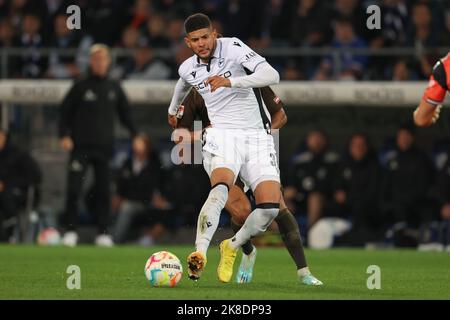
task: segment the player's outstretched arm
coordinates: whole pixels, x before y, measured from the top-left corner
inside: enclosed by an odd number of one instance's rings
[[[420,104],[414,112],[413,114],[414,122],[417,126],[422,127],[426,127],[430,126],[436,122],[438,120],[440,112],[442,105],[437,105],[437,106],[429,103],[424,100],[421,100]]]
[[[176,128],[177,124],[177,119],[176,115],[180,104],[188,93],[191,87],[190,85],[181,78],[179,78],[175,87],[174,91],[170,105],[168,109],[168,121],[169,125],[173,128]]]
[[[428,86],[425,91],[422,99],[419,105],[416,109],[413,114],[414,121],[417,126],[424,127],[430,126],[438,120],[441,107],[448,89],[447,80],[447,71],[450,67],[448,57],[448,56],[438,61],[433,68],[432,74],[430,78]]]

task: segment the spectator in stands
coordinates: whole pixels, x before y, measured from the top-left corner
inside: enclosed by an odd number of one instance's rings
[[[370,42],[371,31],[367,29],[366,24],[366,18],[367,16],[360,0],[335,0],[332,9],[332,17],[336,17],[340,19],[344,19],[350,22],[356,35],[361,38],[363,38],[366,42]]]
[[[124,22],[125,16],[124,18],[125,9],[127,5],[126,1],[102,0],[98,1],[89,1],[83,11],[84,16],[83,17],[84,25],[83,30],[86,30],[92,37],[95,43],[103,43],[109,46],[114,45],[119,39]]]
[[[261,39],[263,29],[265,4],[262,5],[260,0],[246,0],[248,1],[231,0],[231,1],[222,1],[220,8],[217,12],[218,16],[214,17],[221,21],[221,22],[224,27],[224,35],[233,35],[245,42],[249,42],[250,47],[255,48],[250,44],[254,41]]]
[[[162,14],[153,14],[149,21],[147,23],[147,27],[144,33],[149,47],[154,48],[169,48],[171,45],[170,39],[166,35],[167,23]]]
[[[391,80],[396,81],[409,81],[417,79],[417,75],[411,70],[406,59],[399,59],[395,64],[393,67],[392,71],[392,75],[390,76]]]
[[[16,221],[20,209],[24,208],[27,204],[29,188],[34,188],[35,198],[32,205],[34,205],[38,199],[39,187],[41,180],[41,172],[39,167],[30,155],[25,152],[21,151],[11,143],[6,131],[0,129],[0,241],[14,241],[11,237],[13,228],[16,223],[10,223]]]
[[[167,35],[171,42],[171,48],[178,48],[184,36],[184,20],[179,18],[174,18],[169,20],[167,28]]]
[[[152,15],[153,10],[151,1],[149,0],[135,0],[134,3],[135,4],[131,7],[131,11],[130,15],[128,25],[138,29],[144,28],[147,22],[150,18]]]
[[[109,162],[112,154],[114,139],[114,120],[116,114],[129,131],[131,136],[135,136],[136,131],[132,122],[127,98],[119,83],[108,79],[108,71],[111,61],[109,50],[105,45],[95,44],[90,51],[90,62],[91,72],[88,77],[75,83],[64,98],[61,108],[60,129],[61,147],[71,153],[68,169],[68,177],[65,219],[64,224],[66,231],[62,241],[64,245],[74,246],[78,243],[77,225],[78,203],[88,166],[93,165],[95,179],[94,202],[95,214],[97,221],[98,234],[96,238],[96,244],[102,246],[112,246],[113,242],[107,231],[110,215],[110,181]]]
[[[423,52],[425,48],[433,47],[438,45],[440,31],[438,33],[433,27],[431,11],[429,5],[420,1],[414,5],[412,9],[412,25],[410,25],[407,41],[407,45],[411,47],[415,47],[417,53],[416,62],[416,69],[421,79],[427,79],[431,73],[432,67],[435,62],[438,58],[437,56],[430,54],[426,54]]]
[[[301,46],[314,47],[322,45],[331,40],[329,36],[331,33],[331,28],[329,24],[330,14],[322,2],[315,0],[301,0],[299,1],[295,1],[295,5],[291,9],[292,18],[291,35],[291,44],[294,46]]]
[[[283,70],[283,72],[281,76],[282,79],[288,81],[292,81],[304,79],[304,75],[301,73],[300,68],[296,65],[295,61],[290,60],[292,61],[287,61],[287,63]]]
[[[14,30],[9,18],[0,19],[0,48],[6,48],[14,46]],[[9,76],[15,72],[16,64],[13,57],[10,56],[7,62],[6,66],[4,64],[0,64],[0,74]],[[3,71],[4,66],[7,70]]]
[[[329,22],[331,17],[330,11],[323,2],[315,0],[302,0],[290,2],[289,10],[287,14],[290,18],[289,20],[282,16],[284,23],[284,31],[281,31],[286,35],[286,29],[293,31],[288,33],[290,37],[289,41],[291,46],[316,47],[327,44],[331,41],[332,33],[331,27]],[[322,57],[318,56],[297,57],[295,64],[299,66],[299,72],[303,73],[302,78],[306,78],[310,79],[314,74],[320,64]],[[288,71],[292,69],[287,66]]]
[[[367,56],[357,55],[353,54],[350,52],[345,52],[339,56],[339,60],[338,63],[341,69],[336,72],[333,69],[334,64],[333,57],[328,57],[323,60],[315,76],[315,80],[329,80],[333,79],[340,80],[354,80],[361,79],[367,63]],[[332,48],[341,49],[349,48],[353,49],[364,48],[366,47],[365,41],[355,34],[351,21],[347,18],[338,18],[334,25],[335,38],[331,44]]]
[[[450,6],[448,6],[445,11],[444,14],[444,29],[441,35],[441,37],[439,45],[441,46],[450,47]]]
[[[11,47],[13,46],[14,34],[14,30],[12,25],[9,19],[5,18],[0,20],[0,47],[4,48]]]
[[[15,31],[16,30],[21,30],[22,25],[22,21],[26,11],[28,11],[29,1],[25,0],[11,0],[3,4],[0,11],[2,16],[4,15],[8,16]]]
[[[162,60],[156,57],[155,56],[151,48],[147,46],[142,46],[136,50],[134,56],[134,63],[133,68],[130,72],[126,77],[127,79],[142,80],[160,80],[169,79],[171,74],[171,70],[169,66]]]
[[[142,38],[139,29],[132,26],[128,26],[123,30],[120,43],[117,46],[125,49],[134,50],[142,44],[146,40]],[[127,75],[133,70],[134,66],[134,59],[132,55],[126,55],[124,56],[119,56],[116,61],[116,65],[112,69],[110,74],[111,78],[118,80],[124,79],[126,75]]]
[[[408,124],[398,128],[396,139],[396,150],[390,154],[381,187],[381,209],[387,223],[392,226],[388,231],[387,235],[389,239],[393,241],[394,245],[403,246],[415,246],[418,242],[418,238],[417,231],[420,226],[435,220],[433,203],[431,199],[430,190],[434,177],[433,169],[430,161],[426,154],[419,150],[415,144],[415,134],[414,127]]]
[[[169,12],[175,17],[185,17],[193,12],[198,11],[203,11],[201,10],[195,10],[195,6],[204,5],[207,1],[202,0],[201,2],[197,1],[188,1],[166,0],[159,0],[157,1],[153,1],[152,4],[156,12],[165,13]],[[212,0],[212,2],[218,2],[216,0]],[[222,0],[218,0],[219,4]]]
[[[291,19],[285,17],[289,17],[293,14],[292,11],[292,6],[296,4],[292,1],[274,0],[269,0],[267,6],[264,20],[263,31],[263,36],[270,39],[270,45],[274,47],[281,46],[285,46],[289,44],[290,37],[292,33],[290,32],[286,32],[286,30],[291,30]]]
[[[404,0],[383,0],[381,6],[382,20],[383,47],[394,47],[401,46],[405,45],[406,41],[406,36],[408,24],[408,8]]]
[[[40,34],[41,24],[40,17],[34,13],[28,13],[23,17],[22,28],[22,32],[15,41],[15,46],[27,49],[18,62],[18,68],[14,71],[16,72],[15,77],[33,78],[39,78],[43,76],[47,67],[47,60],[39,53],[35,50],[45,46],[44,37]]]
[[[334,202],[330,209],[333,216],[343,219],[340,223],[344,226],[347,221],[345,219],[350,219],[351,224],[351,229],[337,240],[335,244],[339,245],[354,246],[363,246],[368,242],[372,242],[381,238],[381,233],[383,225],[383,221],[378,209],[378,195],[380,183],[380,177],[381,171],[378,164],[376,153],[371,144],[368,136],[364,133],[356,133],[351,136],[347,150],[343,159],[338,168],[334,186],[333,197]],[[321,219],[316,225],[319,231],[317,235],[314,235],[314,228],[310,230],[310,238],[316,239],[320,236],[320,242],[324,243],[324,239],[328,239],[328,245],[332,245],[332,238],[338,234],[320,231]],[[328,223],[337,223],[337,219],[333,220],[329,219]],[[309,241],[309,246],[314,247],[314,241]],[[348,229],[350,224],[347,224]]]
[[[130,228],[136,215],[140,214],[152,222],[151,228],[148,232],[146,240],[152,242],[157,236],[156,232],[160,233],[165,227],[165,219],[169,214],[169,204],[161,194],[163,174],[158,156],[151,146],[149,137],[145,135],[138,135],[133,143],[131,157],[125,161],[124,165],[120,169],[118,173],[117,188],[117,195],[114,201],[117,211],[117,215],[114,230],[114,241],[117,243],[122,243],[127,240]]]
[[[306,139],[306,150],[301,151],[293,160],[293,165],[286,183],[285,194],[284,192],[286,202],[290,204],[292,210],[298,216],[303,214],[307,214],[307,223],[308,227],[313,226],[324,214],[324,209],[331,199],[332,195],[332,184],[335,178],[337,162],[339,158],[337,154],[329,150],[329,144],[327,135],[321,130],[316,129],[309,132]]]
[[[62,79],[73,78],[80,76],[80,71],[76,62],[76,54],[71,56],[63,55],[59,54],[59,49],[77,49],[81,39],[80,40],[81,34],[76,30],[71,30],[67,28],[67,24],[66,22],[67,16],[63,14],[60,14],[55,17],[54,24],[54,35],[50,42],[50,47],[57,48],[51,52],[49,59],[49,67],[47,71],[47,77]]]

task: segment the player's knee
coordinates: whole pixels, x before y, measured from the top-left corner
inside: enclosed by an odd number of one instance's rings
[[[264,232],[270,224],[275,218],[278,214],[279,210],[279,203],[263,203],[256,205],[257,209],[260,209],[261,215],[261,216],[264,221],[265,222],[260,231]]]
[[[216,203],[224,207],[228,197],[228,191],[229,189],[227,184],[223,183],[218,183],[213,186],[210,191],[207,201],[211,203]]]

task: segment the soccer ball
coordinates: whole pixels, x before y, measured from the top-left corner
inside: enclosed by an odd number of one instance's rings
[[[153,287],[173,287],[177,285],[181,279],[183,270],[182,265],[179,259],[173,254],[169,252],[165,251],[161,251],[153,254],[149,257],[145,265],[145,275],[148,280]]]
[[[60,244],[61,239],[60,234],[56,229],[50,227],[42,230],[39,234],[37,239],[37,243],[40,245],[45,246],[55,246]]]

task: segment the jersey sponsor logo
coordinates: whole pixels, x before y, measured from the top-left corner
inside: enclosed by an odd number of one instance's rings
[[[193,86],[197,91],[202,90],[207,88],[206,80]],[[217,75],[221,77],[227,78],[231,77],[232,73],[229,71],[227,71],[222,74]]]
[[[222,67],[224,63],[225,59],[224,58],[220,58],[219,61],[218,65],[220,66],[218,67]]]
[[[276,104],[279,104],[281,100],[280,99],[277,95],[273,100]]]
[[[242,46],[238,43],[240,42],[234,41],[233,44],[235,46],[241,47]]]
[[[193,77],[194,79],[196,76],[196,71],[194,71],[190,73]]]

